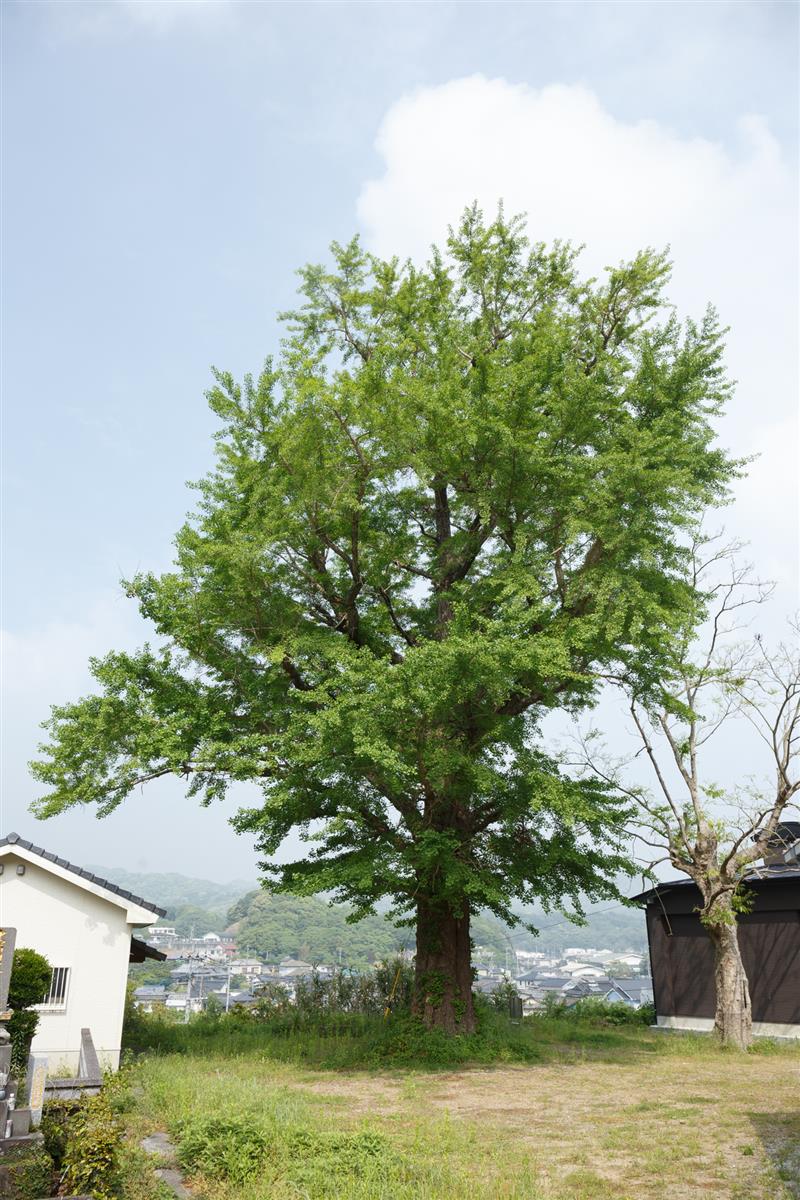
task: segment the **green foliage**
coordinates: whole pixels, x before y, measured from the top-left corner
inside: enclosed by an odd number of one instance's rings
[[[613,979],[635,978],[641,972],[638,966],[633,966],[627,963],[619,961],[612,960],[605,964],[605,971],[607,976]]]
[[[468,1063],[517,1062],[538,1061],[542,1056],[542,1044],[553,1034],[537,1017],[525,1019],[521,1024],[510,1025],[508,1014],[479,999],[477,1005],[479,1020],[476,1033],[451,1036],[441,1030],[429,1029],[405,1009],[389,1016],[315,1009],[300,1015],[293,1009],[290,1013],[256,1016],[251,1012],[238,1012],[209,1018],[204,1014],[192,1018],[187,1024],[167,1021],[158,1015],[140,1017],[134,1050],[162,1054],[234,1057],[251,1054],[268,1059],[339,1069],[402,1067],[451,1068]],[[583,1021],[558,1007],[554,1008],[555,1026],[567,1040],[581,1039],[580,1030],[610,1028],[610,1022],[596,1019],[590,1012]]]
[[[520,913],[521,919],[535,927],[537,933],[533,934],[521,924],[512,933],[513,944],[519,949],[545,951],[549,948],[578,947],[606,948],[620,953],[632,950],[646,951],[647,945],[645,917],[641,907],[618,904],[609,909],[586,907],[584,920],[579,924],[573,923],[561,914],[546,915],[539,909],[528,909]]]
[[[731,906],[733,911],[737,916],[749,914],[753,909],[756,899],[756,894],[753,889],[748,887],[741,881],[731,895]]]
[[[336,1177],[370,1175],[374,1177],[376,1165],[386,1165],[391,1156],[388,1142],[383,1135],[371,1130],[348,1132],[321,1131],[310,1128],[265,1127],[258,1117],[195,1117],[180,1123],[176,1129],[180,1165],[188,1172],[209,1179],[243,1184],[261,1174],[270,1166],[280,1172],[291,1171],[293,1179],[299,1183],[308,1172]]]
[[[222,1179],[241,1184],[260,1171],[270,1150],[270,1141],[265,1132],[246,1119],[205,1118],[188,1120],[177,1128],[179,1162],[185,1171],[204,1175],[212,1179]]]
[[[201,937],[207,932],[222,933],[227,926],[227,922],[223,912],[210,910],[193,905],[181,905],[174,909],[170,914],[169,920],[165,919],[164,924],[174,926],[178,935],[182,937]]]
[[[9,981],[8,1006],[16,1010],[28,1008],[32,1005],[41,1003],[46,994],[51,979],[52,969],[47,959],[36,951],[26,948],[17,948],[14,953],[11,976]]]
[[[111,1108],[108,1098],[101,1092],[83,1103],[75,1114],[69,1126],[63,1162],[63,1181],[68,1193],[87,1194],[95,1200],[113,1200],[119,1193],[120,1156],[122,1151],[122,1129]]]
[[[39,1014],[35,1009],[15,1010],[6,1024],[11,1040],[12,1053],[11,1058],[11,1070],[15,1077],[20,1078],[24,1073],[27,1066],[32,1041],[38,1027],[39,1019]]]
[[[287,988],[279,982],[274,980],[267,980],[258,987],[258,998],[251,1010],[252,1015],[258,1020],[271,1019],[278,1017],[290,1017],[294,1010],[294,1006],[290,998]]]
[[[21,1145],[4,1147],[0,1172],[0,1194],[11,1197],[15,1200],[38,1200],[42,1197],[51,1195],[53,1183],[53,1163],[45,1148],[37,1145]]]
[[[31,1043],[38,1027],[39,1013],[32,1006],[41,1003],[45,996],[52,977],[52,969],[46,958],[32,949],[22,947],[15,950],[9,984],[8,1005],[13,1014],[7,1023],[12,1045],[12,1070],[18,1077],[26,1068]]]
[[[519,993],[517,987],[513,981],[509,979],[498,984],[498,985],[491,994],[490,1001],[494,1008],[506,1014],[509,1010],[509,1005],[512,998],[518,997]]]
[[[389,1007],[393,1011],[407,1010],[410,1004],[414,973],[410,964],[400,959],[386,963],[373,971],[357,975],[337,969],[330,978],[323,978],[316,972],[312,972],[310,979],[297,981],[293,1010],[299,1021],[326,1013],[348,1013],[381,1014]]]
[[[128,975],[129,980],[135,988],[147,985],[169,984],[171,980],[171,972],[175,966],[174,961],[168,960],[163,962],[147,960],[143,963],[135,963],[129,964]]]
[[[386,899],[406,918],[423,902],[435,917],[488,911],[513,924],[512,905],[616,898],[618,873],[632,870],[623,836],[627,803],[597,779],[572,776],[542,743],[541,720],[553,709],[581,710],[595,702],[604,673],[626,673],[644,698],[656,687],[671,640],[703,611],[688,565],[686,534],[706,507],[723,499],[738,467],[714,444],[712,424],[729,392],[722,368],[722,334],[713,312],[683,328],[662,297],[670,269],[664,256],[647,251],[590,282],[581,280],[571,247],[528,245],[521,219],[486,221],[474,205],[424,268],[376,259],[355,242],[332,246],[333,267],[307,266],[279,360],[242,384],[220,371],[208,400],[220,420],[217,468],[199,484],[199,509],[178,534],[175,569],[163,576],[139,575],[125,585],[157,632],[160,646],[92,661],[98,693],[53,710],[43,754],[31,769],[47,790],[35,807],[41,817],[87,802],[106,814],[148,779],[171,773],[189,781],[188,791],[210,804],[238,780],[258,783],[263,799],[235,819],[237,829],[254,834],[272,887],[306,896],[327,891],[365,916]],[[293,828],[309,840],[311,850],[290,863],[270,861]]]
[[[57,1172],[61,1173],[68,1137],[68,1123],[75,1115],[79,1106],[79,1101],[58,1101],[45,1103],[43,1110],[40,1129],[43,1135],[45,1147],[52,1161]]]
[[[94,1200],[114,1200],[121,1195],[121,1171],[123,1147],[123,1129],[114,1111],[111,1095],[105,1089],[97,1095],[80,1101],[60,1101],[46,1105],[43,1114],[42,1127],[46,1148],[60,1176],[63,1194],[89,1196]]]
[[[651,1026],[655,1021],[655,1007],[647,1002],[636,1009],[622,1002],[610,1002],[594,997],[588,997],[569,1007],[554,994],[548,993],[545,998],[543,1014],[547,1017],[583,1024],[602,1026],[640,1025]]]
[[[275,895],[259,890],[242,897],[228,912],[229,923],[235,924],[238,945],[274,960],[287,956],[300,957],[307,961],[362,965],[390,955],[400,947],[412,941],[410,930],[397,928],[386,918],[378,915],[367,917],[357,923],[352,923],[353,909],[345,905],[331,905],[318,898]]]

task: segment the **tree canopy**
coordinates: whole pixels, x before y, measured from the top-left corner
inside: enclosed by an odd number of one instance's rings
[[[704,507],[722,500],[737,467],[714,442],[713,422],[727,395],[720,330],[713,311],[683,327],[663,298],[670,267],[664,255],[646,250],[598,280],[582,280],[572,247],[529,245],[520,218],[486,221],[474,206],[425,267],[377,259],[356,241],[332,247],[333,264],[302,269],[299,308],[286,315],[287,339],[256,380],[218,372],[208,400],[220,420],[216,468],[200,483],[198,509],[177,536],[174,571],[132,578],[126,588],[160,635],[158,645],[92,662],[99,693],[52,711],[49,743],[33,772],[50,789],[35,806],[42,817],[85,802],[106,814],[144,782],[173,773],[206,803],[222,797],[231,781],[259,781],[264,801],[236,817],[237,828],[254,832],[274,886],[307,894],[325,890],[367,914],[382,897],[416,920],[419,1009],[429,1021],[469,1025],[469,915],[484,908],[512,922],[511,903],[615,896],[613,876],[628,865],[619,840],[625,805],[597,779],[570,777],[541,741],[540,721],[551,709],[590,706],[608,672],[634,673],[646,690],[674,630],[703,605],[686,568],[686,532]],[[271,858],[292,828],[311,839],[308,855],[277,866]]]

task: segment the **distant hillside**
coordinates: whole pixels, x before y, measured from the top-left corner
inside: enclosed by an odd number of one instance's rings
[[[340,904],[332,905],[320,897],[300,897],[283,894],[276,895],[257,889],[244,896],[230,909],[228,916],[241,948],[253,950],[270,958],[278,958],[289,955],[312,961],[339,962],[356,965],[389,956],[401,948],[414,948],[414,930],[406,926],[396,927],[385,915],[377,914],[352,924],[346,920],[350,909]],[[480,916],[473,919],[473,937],[476,944],[492,947],[501,957],[508,943],[504,928],[494,919]]]
[[[220,914],[226,913],[229,907],[255,886],[253,882],[238,880],[223,884],[174,873],[150,873],[134,872],[118,867],[105,867],[92,865],[88,869],[106,879],[156,904],[173,912],[183,908],[191,907]]]
[[[271,894],[259,889],[246,894],[229,911],[228,917],[236,931],[237,942],[243,950],[249,949],[270,958],[279,958],[287,955],[300,957],[308,961],[339,962],[356,965],[388,956],[404,945],[413,944],[413,932],[409,929],[397,929],[383,916],[367,917],[356,923],[347,923],[348,909],[342,905],[331,905],[321,898]]]
[[[511,934],[514,945],[519,949],[547,951],[569,947],[591,947],[622,952],[626,950],[645,951],[647,946],[645,918],[643,910],[609,903],[587,910],[587,924],[577,926],[558,913],[545,914],[535,910],[524,913],[524,919],[535,925],[539,931],[539,936],[535,937],[523,928],[517,927]]]
[[[166,909],[168,921],[186,935],[220,932],[234,922],[239,942],[264,955],[281,957],[286,955],[356,964],[389,954],[400,945],[414,946],[413,929],[396,927],[381,913],[354,924],[347,923],[348,908],[329,904],[323,897],[274,896],[243,880],[223,884],[173,873],[136,873],[121,868],[89,867],[92,871]],[[572,924],[560,914],[545,915],[532,909],[524,915],[540,929],[538,939],[520,927],[510,932],[510,940],[516,948],[544,950],[589,946],[617,951],[646,949],[644,914],[637,909],[602,904],[589,911],[585,927]],[[473,919],[472,934],[475,944],[494,951],[499,962],[509,946],[509,931],[493,917],[484,914]]]

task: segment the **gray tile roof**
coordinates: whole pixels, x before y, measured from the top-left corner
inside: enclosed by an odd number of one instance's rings
[[[800,869],[796,869],[792,866],[755,867],[743,876],[744,882],[753,885],[780,883],[788,881],[800,881]],[[630,898],[633,902],[648,903],[655,899],[659,894],[665,895],[668,891],[695,887],[694,881],[688,877],[674,880],[664,881]]]
[[[124,899],[141,906],[161,916],[166,916],[166,910],[159,907],[141,897],[70,862],[40,847],[12,832],[0,840],[0,847],[7,845],[11,846],[18,845],[28,851],[71,872],[76,875],[119,896]]]

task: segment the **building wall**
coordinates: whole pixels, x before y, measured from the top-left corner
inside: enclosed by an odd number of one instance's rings
[[[656,1028],[667,1030],[676,1030],[684,1032],[712,1033],[714,1028],[714,1018],[675,1016],[658,1016]],[[796,1024],[771,1022],[763,1022],[753,1021],[753,1033],[755,1037],[766,1037],[774,1039],[787,1039],[792,1040],[800,1038],[800,1025]]]
[[[759,885],[754,883],[755,904],[752,912],[738,919],[739,942],[750,988],[753,1020],[759,1026],[793,1030],[800,1036],[800,883],[778,882]],[[675,1025],[671,1018],[684,1018],[702,1022],[691,1026],[698,1029],[714,1019],[715,1005],[713,944],[694,910],[699,902],[699,894],[694,887],[665,891],[660,901],[647,904],[647,922],[654,987],[654,998],[659,1024]]]
[[[28,947],[44,955],[53,967],[70,967],[69,983],[65,1010],[54,1012],[42,1011],[32,1049],[49,1057],[48,1074],[53,1075],[77,1073],[82,1027],[89,1027],[101,1065],[115,1069],[118,1065],[132,927],[126,921],[126,910],[14,855],[4,857],[4,870],[0,878],[0,925],[16,928],[16,947]],[[25,875],[16,875],[17,863],[24,863]]]

